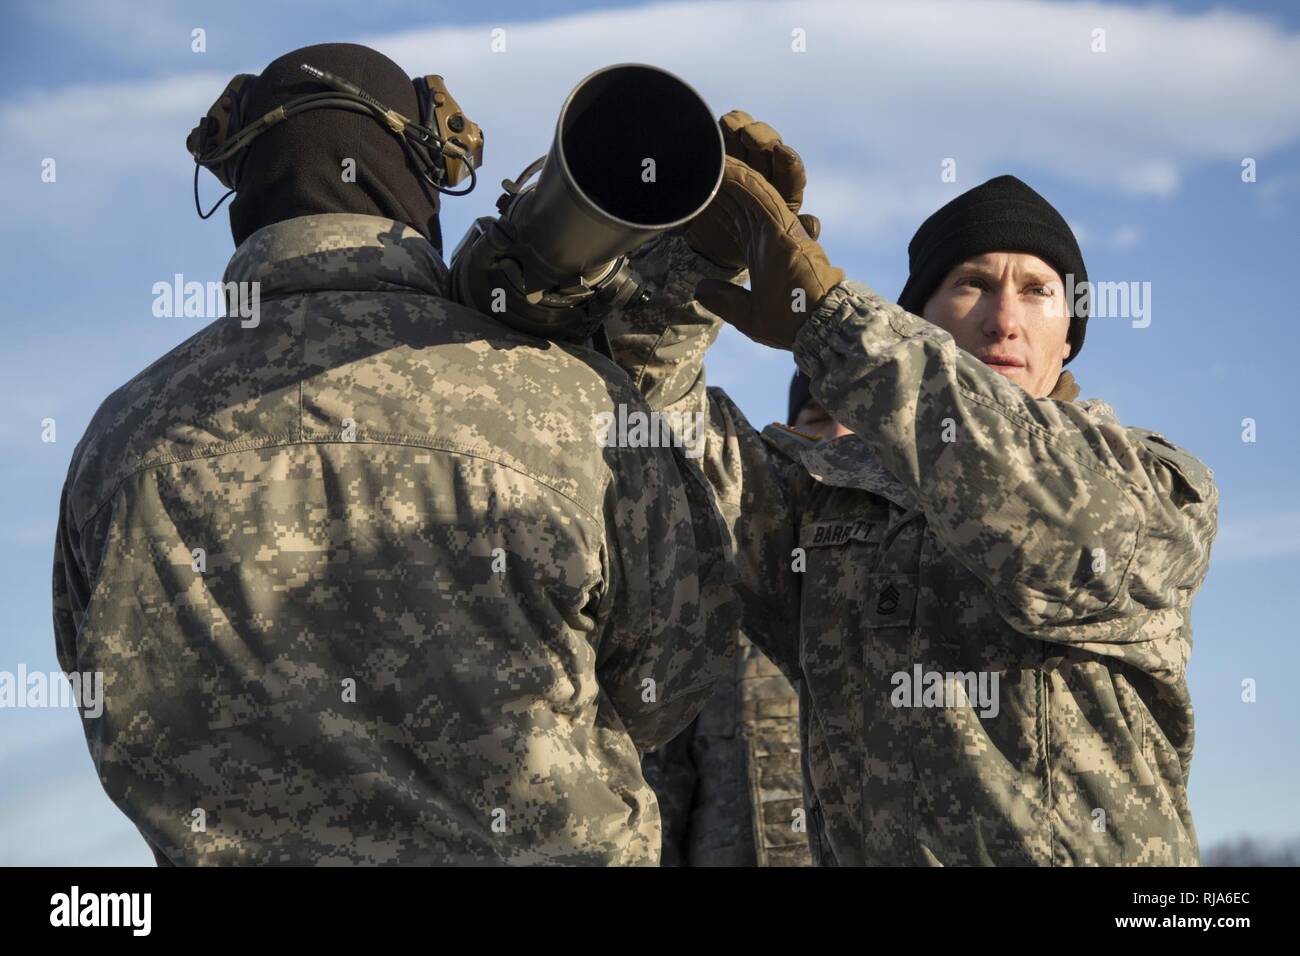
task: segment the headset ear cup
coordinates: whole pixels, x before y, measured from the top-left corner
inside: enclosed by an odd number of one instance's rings
[[[234,179],[242,163],[242,148],[238,154],[220,162],[214,162],[212,157],[219,155],[246,124],[248,109],[256,75],[240,74],[233,78],[186,139],[187,149],[198,164],[207,168],[228,189],[235,189]]]
[[[441,187],[454,186],[472,174],[482,163],[483,138],[481,128],[466,115],[448,89],[442,75],[427,75],[423,80],[429,91],[430,113],[427,125],[435,131],[442,143],[454,147],[459,154],[450,154],[444,149],[430,150],[436,154],[436,166],[439,172]]]

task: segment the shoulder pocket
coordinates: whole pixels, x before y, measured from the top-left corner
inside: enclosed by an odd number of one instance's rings
[[[1199,502],[1207,500],[1213,487],[1213,472],[1203,462],[1171,442],[1161,434],[1146,429],[1132,428],[1142,441],[1144,447],[1162,461],[1172,472],[1181,497],[1180,504],[1189,501]]]

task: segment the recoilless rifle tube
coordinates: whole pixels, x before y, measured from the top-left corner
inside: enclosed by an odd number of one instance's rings
[[[709,204],[721,183],[725,151],[719,127],[707,104],[691,87],[669,72],[643,64],[618,64],[591,73],[570,93],[561,110],[550,150],[513,181],[505,179],[497,205],[501,216],[477,219],[452,256],[452,292],[458,300],[532,334],[579,342],[591,336],[612,307],[628,302],[641,291],[626,256],[653,237],[688,222]],[[536,184],[526,183],[540,169]]]

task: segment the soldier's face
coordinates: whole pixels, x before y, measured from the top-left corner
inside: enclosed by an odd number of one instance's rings
[[[811,400],[800,409],[793,426],[803,432],[816,435],[824,440],[828,440],[852,433],[850,430],[830,416],[828,412],[816,401]]]
[[[966,260],[951,270],[927,301],[922,316],[951,334],[958,346],[983,361],[992,370],[1014,382],[1035,398],[1045,397],[1054,386],[1070,349],[1068,341],[1069,317],[1062,278],[1043,260],[1027,253],[995,252]]]

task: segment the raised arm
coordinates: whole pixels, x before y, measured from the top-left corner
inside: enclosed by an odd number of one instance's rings
[[[1002,615],[1017,631],[1046,640],[1112,646],[1093,649],[1115,655],[1154,614],[1168,615],[1172,627],[1180,626],[1187,598],[1203,580],[1215,531],[1218,494],[1209,468],[1156,433],[1122,426],[1105,406],[1036,399],[958,347],[948,333],[878,297],[867,287],[850,281],[834,288],[794,341],[796,359],[811,378],[817,400],[872,447],[895,477],[915,493],[937,538],[998,598]],[[1179,668],[1180,662],[1143,660],[1146,669]]]

